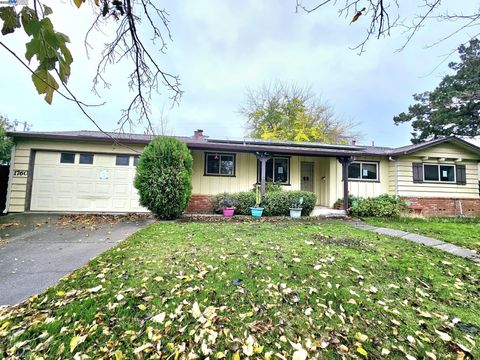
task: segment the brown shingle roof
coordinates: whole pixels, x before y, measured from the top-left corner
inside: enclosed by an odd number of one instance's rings
[[[189,148],[215,151],[256,152],[270,152],[280,154],[292,154],[326,156],[360,156],[364,155],[387,156],[395,156],[407,154],[444,142],[453,141],[480,155],[480,148],[466,141],[452,136],[433,140],[423,143],[404,146],[399,148],[353,145],[337,145],[317,143],[298,143],[286,141],[269,141],[253,139],[235,140],[185,137],[175,136],[186,144]],[[26,132],[8,132],[9,136],[16,138],[35,138],[57,140],[115,142],[129,144],[148,144],[154,136],[145,134],[119,133],[82,130],[77,131],[39,132],[32,131]]]

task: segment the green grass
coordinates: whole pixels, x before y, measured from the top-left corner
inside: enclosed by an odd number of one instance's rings
[[[480,333],[469,333],[454,325],[459,321],[480,328],[480,268],[472,262],[397,238],[386,237],[355,229],[341,222],[298,223],[292,222],[264,223],[187,223],[165,222],[152,225],[136,234],[62,280],[48,291],[17,306],[0,311],[0,357],[23,358],[92,358],[186,358],[188,354],[197,354],[198,358],[244,358],[249,355],[254,358],[292,358],[294,352],[299,360],[306,350],[309,357],[332,359],[355,356],[362,358],[366,352],[369,359],[405,359],[407,354],[419,358],[434,354],[437,359],[455,358],[462,347],[467,347],[475,358],[479,356]]]
[[[372,225],[383,227],[398,229],[427,236],[448,242],[480,252],[480,218],[426,218],[428,219],[403,217],[396,219],[372,218],[366,219],[366,222]]]

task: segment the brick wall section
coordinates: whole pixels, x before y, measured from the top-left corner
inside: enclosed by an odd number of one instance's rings
[[[192,195],[189,205],[187,206],[186,213],[201,214],[212,214],[214,213],[213,206],[210,195]]]
[[[420,214],[424,216],[457,216],[461,215],[470,216],[480,216],[480,199],[444,198],[429,198],[407,197],[403,197],[404,200],[409,200],[412,204],[412,211]]]

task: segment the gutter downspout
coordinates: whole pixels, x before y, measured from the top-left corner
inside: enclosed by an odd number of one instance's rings
[[[16,144],[14,143],[11,150],[11,155],[9,172],[9,176],[7,190],[7,194],[5,208],[3,211],[4,214],[8,213],[10,205],[13,177],[14,168],[15,164]]]

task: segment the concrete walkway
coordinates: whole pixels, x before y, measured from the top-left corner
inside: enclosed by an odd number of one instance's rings
[[[451,254],[469,259],[480,264],[480,254],[475,253],[474,251],[432,238],[399,230],[387,228],[381,228],[361,222],[351,222],[352,226],[357,228],[374,232],[379,234],[393,236],[402,238],[416,243],[421,244],[447,252]]]

